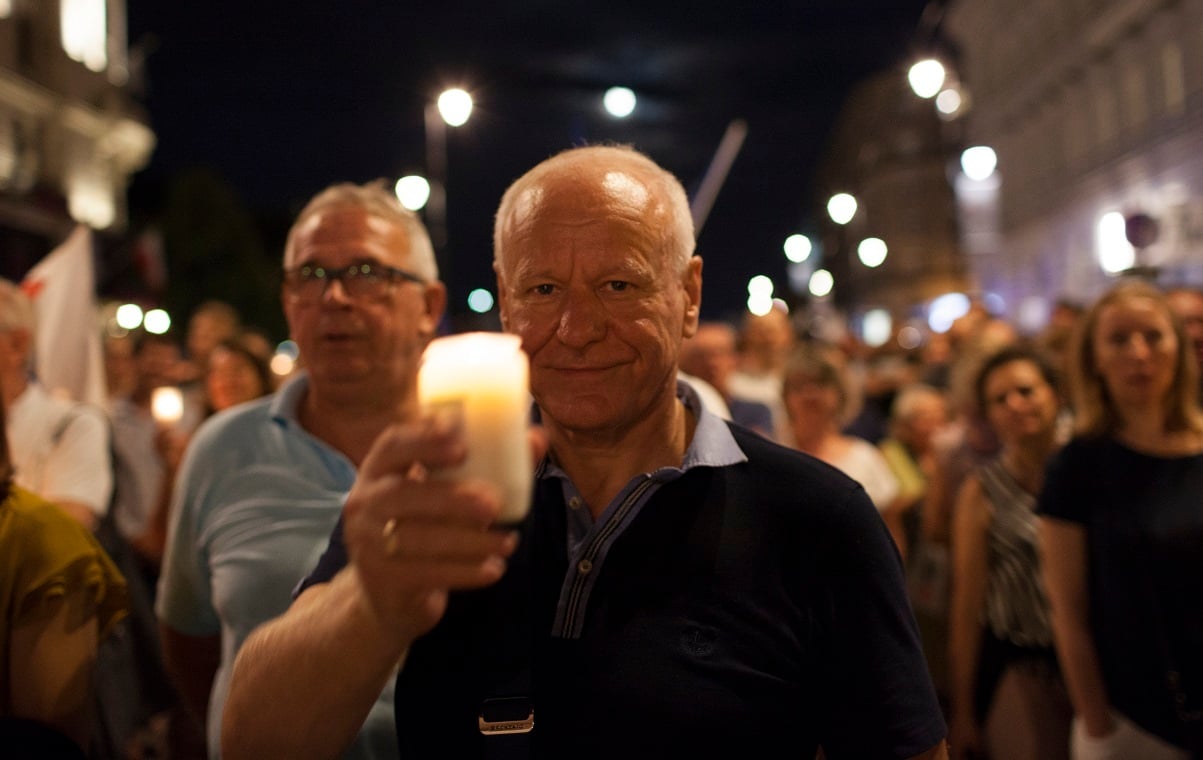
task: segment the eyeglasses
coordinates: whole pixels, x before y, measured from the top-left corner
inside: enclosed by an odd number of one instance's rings
[[[284,272],[285,280],[295,301],[306,303],[315,303],[321,300],[330,282],[335,280],[340,282],[347,296],[354,299],[381,299],[388,295],[393,285],[398,282],[409,282],[425,284],[426,280],[408,271],[376,263],[362,262],[339,268],[331,268],[308,264]]]

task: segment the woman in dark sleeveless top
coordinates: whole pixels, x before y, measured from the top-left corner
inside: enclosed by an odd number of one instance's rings
[[[997,760],[1026,757],[1067,758],[1071,708],[1056,668],[1047,600],[1040,577],[1034,508],[1048,460],[1058,445],[1057,427],[1060,405],[1052,369],[1045,359],[1025,347],[1008,347],[986,359],[975,378],[977,406],[1002,445],[999,454],[972,473],[960,490],[953,517],[953,587],[949,645],[951,749],[955,759],[984,755]]]

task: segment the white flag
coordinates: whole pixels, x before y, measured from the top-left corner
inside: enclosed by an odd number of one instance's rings
[[[91,228],[79,224],[68,238],[29,271],[20,285],[32,301],[37,319],[37,339],[35,349],[35,367],[38,378],[51,392],[64,393],[79,401],[104,406],[107,400],[96,298]]]

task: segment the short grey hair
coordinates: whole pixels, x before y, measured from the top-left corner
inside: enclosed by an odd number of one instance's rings
[[[675,260],[679,271],[684,271],[695,249],[695,235],[692,216],[685,190],[677,178],[644,154],[627,145],[593,145],[567,149],[541,162],[517,179],[504,193],[495,217],[494,234],[494,261],[499,264],[503,257],[505,241],[512,223],[515,210],[528,190],[538,186],[552,176],[584,174],[584,165],[634,169],[651,189],[655,206],[651,210],[657,217],[655,227],[651,230],[669,261]]]
[[[435,281],[439,277],[437,264],[432,244],[427,230],[417,215],[402,206],[394,193],[389,190],[384,180],[380,179],[363,184],[337,183],[327,187],[312,198],[299,213],[289,231],[285,246],[284,257],[286,261],[294,248],[296,235],[303,224],[312,217],[331,208],[344,207],[361,208],[371,215],[396,225],[405,231],[410,245],[410,266],[416,274],[429,281]]]

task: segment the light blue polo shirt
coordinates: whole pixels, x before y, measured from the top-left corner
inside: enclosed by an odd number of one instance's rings
[[[189,636],[221,635],[221,662],[211,693],[207,729],[211,758],[219,757],[220,721],[234,658],[246,637],[256,626],[283,613],[291,602],[294,585],[317,563],[356,476],[355,466],[341,453],[301,428],[296,413],[309,381],[303,373],[291,379],[273,395],[224,411],[203,422],[191,441],[176,480],[171,505],[169,534],[156,601],[156,613],[165,624]],[[391,681],[346,757],[395,759],[397,754]]]

